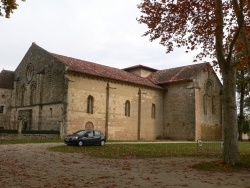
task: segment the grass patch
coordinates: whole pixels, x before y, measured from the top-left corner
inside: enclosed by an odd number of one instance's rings
[[[196,144],[194,143],[177,143],[173,144],[167,143],[169,144],[159,143],[150,144],[146,143],[141,144],[137,143],[133,143],[135,144],[108,144],[103,147],[95,146],[83,146],[85,147],[69,146],[66,145],[50,148],[51,150],[61,152],[82,153],[85,155],[94,156],[92,157],[109,158],[154,158],[165,157],[176,156],[174,157],[181,156],[196,156]]]

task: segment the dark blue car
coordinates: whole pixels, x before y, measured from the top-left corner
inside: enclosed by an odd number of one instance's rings
[[[66,136],[64,140],[64,142],[68,145],[76,145],[80,146],[87,145],[97,145],[104,146],[106,141],[105,135],[100,131],[98,130],[81,130],[71,135]]]

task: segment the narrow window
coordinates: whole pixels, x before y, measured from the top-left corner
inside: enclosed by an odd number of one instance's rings
[[[127,100],[125,103],[125,116],[130,117],[130,102]]]
[[[0,106],[0,114],[3,114],[4,112],[4,106]]]
[[[203,98],[203,109],[205,116],[207,113],[207,95],[204,95]]]
[[[87,99],[87,113],[93,114],[93,107],[94,99],[90,94]]]
[[[30,99],[30,103],[31,105],[35,104],[36,88],[36,86],[34,82],[31,86],[31,90]]]
[[[155,104],[152,104],[151,114],[151,118],[154,119],[155,119],[156,115],[156,109]]]
[[[213,95],[212,100],[212,114],[215,114],[215,97]]]
[[[50,108],[50,117],[52,121],[52,108]]]
[[[26,71],[26,76],[28,80],[29,83],[32,79],[34,74],[34,68],[32,64],[29,64]]]
[[[22,86],[21,91],[21,106],[25,105],[24,104],[25,92],[25,86]]]

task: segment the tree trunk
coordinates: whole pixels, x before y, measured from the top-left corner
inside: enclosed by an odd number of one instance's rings
[[[232,64],[231,66],[227,66],[226,68],[222,69],[223,85],[223,97],[222,101],[223,109],[223,125],[224,135],[223,141],[224,139],[223,156],[223,162],[227,164],[234,165],[238,163],[239,162],[238,155],[238,133],[237,120],[236,99],[236,73],[235,69]]]

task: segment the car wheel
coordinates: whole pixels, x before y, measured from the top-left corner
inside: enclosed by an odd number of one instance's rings
[[[100,146],[104,146],[105,145],[105,141],[103,139],[100,143]]]
[[[78,144],[78,146],[81,146],[79,147],[83,146],[83,141],[79,141]]]

